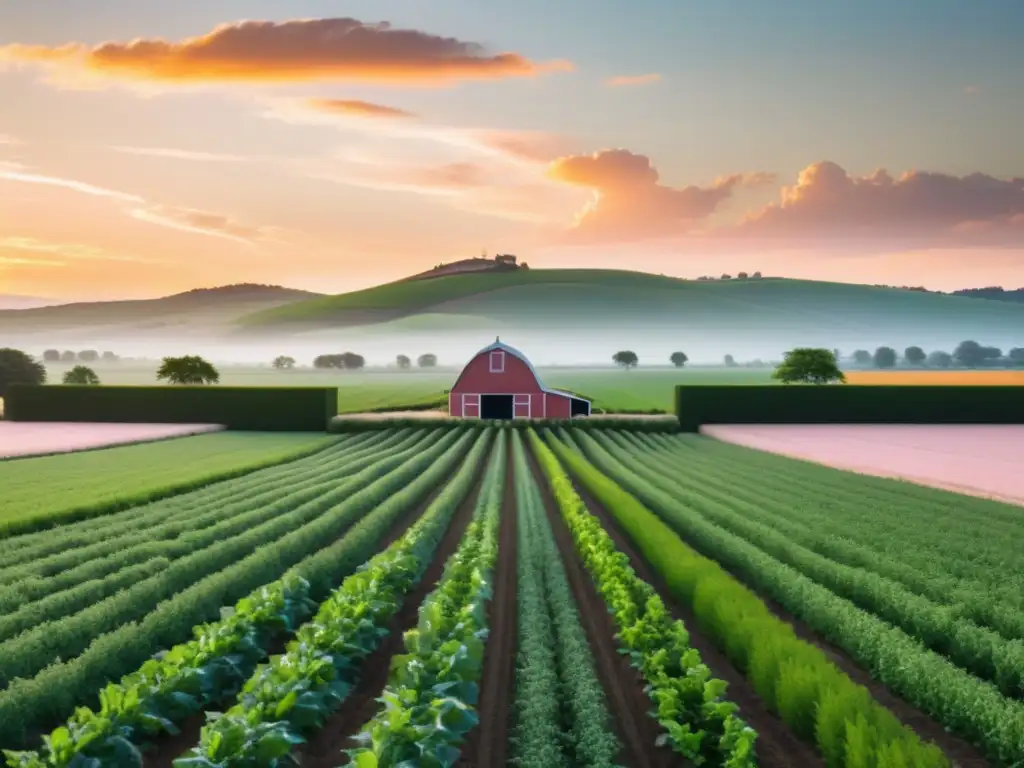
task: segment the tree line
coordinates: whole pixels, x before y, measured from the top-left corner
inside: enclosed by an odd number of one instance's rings
[[[109,351],[105,351],[101,353],[96,350],[84,350],[76,352],[69,350],[62,351],[55,349],[48,349],[43,352],[43,360],[46,362],[73,362],[77,361],[86,362],[95,362],[99,360],[106,362],[116,362],[120,360],[119,356],[114,353]]]
[[[913,366],[937,368],[950,368],[954,365],[967,368],[1000,367],[1024,365],[1024,348],[1020,347],[1011,348],[1005,355],[999,347],[981,345],[978,341],[968,340],[959,344],[952,353],[940,350],[936,350],[929,353],[919,346],[910,346],[903,351],[902,360],[908,365]],[[864,349],[856,350],[850,358],[859,365],[884,369],[895,368],[901,358],[896,350],[887,346],[881,346],[873,352]]]
[[[313,367],[319,369],[358,370],[366,366],[366,359],[361,355],[350,352],[318,355],[313,361]],[[295,368],[297,362],[294,357],[282,355],[275,358],[272,362],[272,367],[279,370],[289,370]],[[438,360],[436,355],[428,353],[419,356],[416,361],[417,366],[421,368],[431,368],[436,367]],[[405,355],[399,353],[396,357],[396,364],[401,369],[409,369],[412,365],[412,359]]]

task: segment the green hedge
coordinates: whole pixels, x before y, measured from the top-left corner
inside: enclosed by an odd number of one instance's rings
[[[265,431],[326,431],[331,418],[337,413],[338,391],[333,387],[236,387],[214,386],[36,386],[15,384],[11,387],[5,400],[5,417],[11,421],[223,424],[229,429]]]
[[[915,424],[1024,424],[1024,386],[991,386],[803,385],[770,386],[754,385],[697,385],[676,387],[676,410],[682,432],[697,432],[702,424],[797,424],[842,423]]]

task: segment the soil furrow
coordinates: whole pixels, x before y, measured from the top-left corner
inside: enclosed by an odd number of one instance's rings
[[[526,456],[541,493],[545,508],[577,607],[581,623],[586,633],[600,681],[605,691],[612,720],[621,744],[620,763],[630,768],[668,768],[682,764],[683,760],[666,747],[659,748],[655,746],[661,727],[648,714],[654,705],[643,689],[645,684],[639,673],[618,650],[614,620],[577,553],[571,533],[562,518],[545,476],[537,463],[533,453],[530,449]]]
[[[377,700],[385,688],[389,676],[391,657],[404,652],[403,638],[404,632],[417,626],[419,607],[441,578],[446,561],[456,550],[472,518],[484,479],[486,461],[477,468],[472,489],[455,514],[428,567],[419,583],[406,597],[399,611],[388,624],[388,633],[378,647],[363,663],[357,685],[340,706],[296,753],[303,768],[333,768],[344,763],[343,751],[358,746],[352,739],[377,712],[380,705]]]
[[[488,607],[488,633],[481,680],[480,697],[477,708],[480,723],[467,736],[457,768],[483,768],[489,766],[500,768],[507,762],[511,709],[515,688],[515,664],[517,649],[517,518],[513,468],[513,451],[508,446],[499,534],[499,546],[493,595]]]
[[[682,620],[690,636],[691,644],[700,654],[702,659],[714,676],[728,683],[727,698],[739,706],[739,714],[758,734],[756,749],[759,767],[764,768],[815,768],[824,766],[824,761],[811,746],[799,739],[779,717],[770,711],[765,703],[741,673],[736,670],[728,659],[699,629],[696,619],[691,610],[674,599],[664,580],[646,563],[627,536],[622,532],[614,518],[579,485],[574,483],[577,492],[591,513],[598,518],[621,552],[626,554],[636,574],[655,588],[674,617]]]

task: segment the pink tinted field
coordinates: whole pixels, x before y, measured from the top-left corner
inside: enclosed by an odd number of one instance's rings
[[[0,458],[6,458],[71,452],[126,444],[152,441],[216,431],[224,428],[218,425],[186,424],[121,424],[99,423],[27,422],[12,422],[0,421]]]
[[[702,434],[727,442],[868,475],[893,478],[961,493],[1024,505],[1024,425],[707,425],[701,428]]]

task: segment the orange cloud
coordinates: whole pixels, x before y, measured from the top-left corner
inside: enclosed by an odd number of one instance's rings
[[[131,210],[131,216],[136,219],[182,231],[228,239],[247,243],[267,239],[271,234],[274,228],[247,225],[237,221],[226,215],[195,209],[164,205],[151,205]]]
[[[606,79],[605,84],[609,87],[613,87],[634,86],[651,84],[660,81],[663,77],[658,73],[649,73],[638,75],[624,75],[616,76]]]
[[[537,64],[516,53],[486,54],[481,45],[410,29],[397,29],[385,22],[369,24],[350,18],[284,20],[284,22],[246,21],[218,26],[207,34],[174,42],[158,39],[138,39],[127,43],[109,42],[94,46],[74,42],[59,46],[12,44],[0,47],[0,61],[69,67],[104,76],[130,80],[182,84],[209,83],[276,83],[322,81],[387,82],[412,84],[536,76],[545,72],[573,68],[566,60]]]
[[[412,112],[359,100],[319,99],[309,99],[306,103],[308,107],[314,110],[330,114],[337,114],[347,116],[371,118],[381,118],[406,119],[416,117]]]
[[[1024,178],[999,179],[979,172],[961,176],[923,171],[908,171],[895,178],[882,168],[864,176],[852,176],[835,162],[823,161],[808,165],[799,175],[795,185],[782,188],[780,200],[747,217],[745,221],[730,232],[779,240],[828,240],[858,247],[868,243],[874,248],[880,243],[905,247],[928,247],[934,245],[991,245],[1020,246],[1024,213]]]
[[[762,185],[773,181],[775,176],[765,173],[739,174],[721,178],[709,187],[672,188],[659,184],[659,174],[647,157],[623,149],[601,150],[593,155],[578,155],[558,159],[548,167],[548,177],[564,183],[589,188],[595,193],[591,201],[579,214],[569,236],[574,240],[614,242],[679,235],[692,230],[697,223],[711,215],[722,202],[731,197],[737,187]]]

